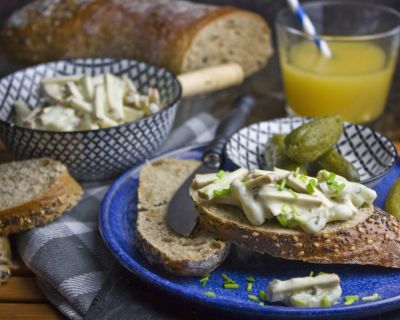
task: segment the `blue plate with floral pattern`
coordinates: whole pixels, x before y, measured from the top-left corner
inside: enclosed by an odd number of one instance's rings
[[[117,180],[110,188],[103,201],[100,219],[100,230],[106,243],[119,262],[140,278],[167,292],[194,302],[231,312],[237,315],[242,313],[242,318],[282,318],[307,318],[352,319],[379,314],[400,307],[400,272],[396,269],[368,266],[346,265],[328,265],[310,264],[297,261],[291,261],[250,252],[239,248],[234,247],[224,264],[212,273],[210,279],[203,289],[197,277],[180,277],[172,276],[151,266],[141,254],[135,249],[135,221],[137,210],[137,198],[138,178],[140,165],[131,169]],[[265,290],[269,282],[274,279],[287,279],[300,276],[307,276],[311,271],[315,273],[322,272],[335,272],[340,276],[343,295],[359,295],[360,301],[348,306],[343,304],[343,300],[333,307],[304,309],[266,303],[262,306],[255,302],[248,299],[249,294],[258,296],[260,290]],[[384,199],[391,184],[400,173],[400,164],[395,167],[375,188],[379,195],[375,205],[383,206]],[[203,148],[198,146],[181,149],[165,155],[162,157],[175,157],[185,159],[201,159]],[[223,272],[241,286],[236,290],[223,289]],[[381,299],[369,302],[362,302],[360,297],[369,296],[375,293],[379,294]],[[248,293],[246,278],[250,276],[255,278],[252,290]],[[216,297],[210,297],[204,294],[208,291],[215,292]]]

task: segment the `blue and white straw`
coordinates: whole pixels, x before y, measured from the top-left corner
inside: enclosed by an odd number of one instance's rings
[[[304,32],[312,36],[317,36],[317,33],[315,28],[313,24],[308,16],[303,9],[298,0],[287,0],[288,5],[295,14],[302,24]],[[316,38],[315,37],[314,41],[324,56],[330,58],[332,57],[332,53],[329,47],[326,42],[326,41]]]

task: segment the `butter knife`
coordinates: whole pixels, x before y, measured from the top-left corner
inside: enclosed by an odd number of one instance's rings
[[[203,174],[217,171],[222,166],[223,152],[224,148],[229,139],[236,131],[240,129],[250,111],[254,108],[255,104],[254,98],[249,95],[244,95],[236,99],[234,103],[233,109],[230,113],[220,124],[217,129],[215,138],[208,146],[205,151],[200,167],[182,184],[169,203],[167,214],[167,223],[174,231],[183,236],[189,237],[198,222],[198,213],[189,194],[189,189],[196,174]]]

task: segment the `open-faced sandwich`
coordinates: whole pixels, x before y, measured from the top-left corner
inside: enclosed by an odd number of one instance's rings
[[[326,170],[320,170],[315,178],[300,173],[298,169],[291,171],[276,169],[272,171],[240,169],[233,172],[222,172],[196,176],[191,189],[191,193],[204,225],[223,239],[257,252],[264,253],[279,257],[317,263],[335,263],[376,265],[400,268],[400,239],[399,228],[400,220],[372,205],[376,197],[375,191],[359,183],[353,182]]]

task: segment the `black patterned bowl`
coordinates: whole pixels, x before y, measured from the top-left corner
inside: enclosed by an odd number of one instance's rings
[[[19,71],[0,79],[0,137],[17,159],[25,159],[43,157],[49,157],[59,160],[68,166],[70,171],[77,179],[85,181],[103,180],[115,177],[135,165],[150,157],[154,152],[158,150],[168,135],[172,127],[181,95],[181,87],[175,76],[166,70],[144,63],[130,60],[112,59],[83,59],[53,62],[39,65]],[[14,102],[18,99],[22,99],[30,106],[37,106],[41,99],[39,94],[40,80],[44,77],[59,75],[86,74],[93,76],[107,72],[117,75],[128,75],[138,88],[143,91],[150,87],[157,87],[165,107],[156,114],[133,122],[110,128],[85,131],[63,132],[36,130],[18,126],[10,121]]]
[[[389,139],[367,127],[345,123],[344,126],[344,132],[336,145],[338,152],[354,165],[360,174],[361,182],[371,187],[375,184],[394,167],[397,157],[396,149]],[[309,122],[311,119],[299,117],[292,117],[290,118],[283,118],[257,123],[242,129],[233,135],[229,141],[225,150],[227,158],[237,166],[253,169],[266,167],[264,155],[264,149],[269,138],[275,134],[287,134],[297,127],[304,123]]]

